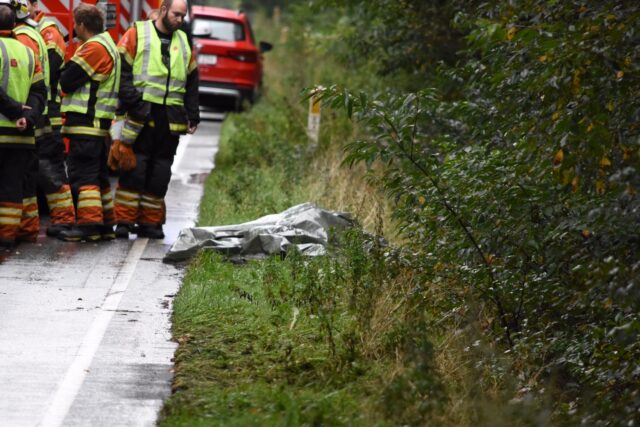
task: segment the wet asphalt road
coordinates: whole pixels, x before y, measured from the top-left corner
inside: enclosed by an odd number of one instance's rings
[[[12,252],[0,252],[0,426],[139,426],[154,425],[163,401],[170,393],[175,343],[171,341],[170,320],[172,300],[178,289],[184,267],[162,263],[162,258],[181,228],[195,224],[204,179],[213,166],[213,160],[217,147],[221,116],[204,114],[204,118],[215,119],[203,121],[195,135],[183,137],[174,164],[174,172],[167,199],[167,221],[164,242],[144,238],[95,243],[66,243],[44,236],[44,226],[37,244],[22,244]]]

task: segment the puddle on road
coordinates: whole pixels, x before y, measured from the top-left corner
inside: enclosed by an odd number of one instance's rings
[[[189,184],[204,184],[206,180],[209,175],[209,173],[197,173],[195,174],[190,174],[189,178],[187,182]]]

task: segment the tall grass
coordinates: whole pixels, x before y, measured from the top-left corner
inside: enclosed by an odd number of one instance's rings
[[[274,41],[275,49],[266,55],[265,96],[247,113],[230,115],[223,125],[216,168],[207,181],[198,224],[219,225],[246,221],[308,200],[329,209],[352,212],[360,226],[337,239],[329,257],[308,260],[292,252],[286,259],[274,258],[238,266],[213,253],[201,254],[192,262],[174,306],[174,337],[179,341],[173,394],[163,410],[162,426],[201,425],[448,425],[452,426],[534,424],[544,421],[545,412],[532,416],[540,407],[520,398],[506,374],[511,362],[480,336],[489,322],[480,303],[474,305],[469,288],[445,282],[425,283],[420,256],[385,244],[379,235],[400,246],[391,217],[393,205],[377,187],[375,175],[366,176],[363,169],[343,167],[343,146],[362,132],[340,114],[323,110],[320,139],[316,145],[307,138],[305,130],[308,105],[301,94],[304,88],[319,84],[342,83],[352,87],[380,85],[366,67],[352,71],[332,60],[321,36],[313,31],[313,24],[323,21],[300,8],[295,20],[276,26],[263,15],[253,17],[259,38]]]

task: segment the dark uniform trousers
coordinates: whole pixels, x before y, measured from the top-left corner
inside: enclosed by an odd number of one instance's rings
[[[37,166],[37,160],[34,148],[24,147],[4,147],[0,146],[0,242],[5,243],[12,243],[16,240],[22,220],[25,195],[25,188],[27,181],[25,174],[29,167],[33,167],[34,159]]]
[[[148,120],[134,144],[133,148],[137,162],[135,170],[127,172],[121,172],[115,198],[116,222],[124,224],[157,225],[164,224],[166,219],[166,210],[164,201],[171,177],[171,168],[179,141],[179,135],[172,135],[169,129],[169,122],[165,107],[158,104],[151,104],[150,120]]]
[[[39,167],[37,185],[46,197],[51,219],[51,224],[64,224],[71,225],[75,223],[75,211],[65,166],[64,151],[64,145],[59,126],[51,126],[52,131],[36,138],[36,143]],[[49,119],[45,115],[42,119],[42,126],[46,128],[50,126]],[[56,110],[56,105],[49,101],[49,111]]]
[[[77,196],[77,225],[114,225],[115,221],[113,210],[113,201],[111,192],[107,162],[107,144],[105,136],[79,135],[69,134],[69,151],[67,161],[69,180],[71,184],[73,194]]]

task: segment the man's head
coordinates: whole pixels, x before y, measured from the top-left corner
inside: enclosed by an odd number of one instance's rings
[[[104,31],[104,20],[102,11],[98,8],[96,6],[84,3],[80,3],[73,11],[74,17],[74,29],[77,36],[83,42]]]
[[[14,9],[10,6],[6,4],[2,3],[0,6],[0,30],[12,30],[15,25],[15,13]]]
[[[180,28],[187,13],[187,5],[186,0],[164,0],[160,8],[160,14],[155,23],[161,22],[162,26],[158,26],[161,31],[172,33]]]
[[[29,0],[27,2],[27,7],[29,11],[30,17],[32,18],[36,16],[38,11],[39,11],[38,5],[38,1],[36,0],[32,2],[33,1]]]

